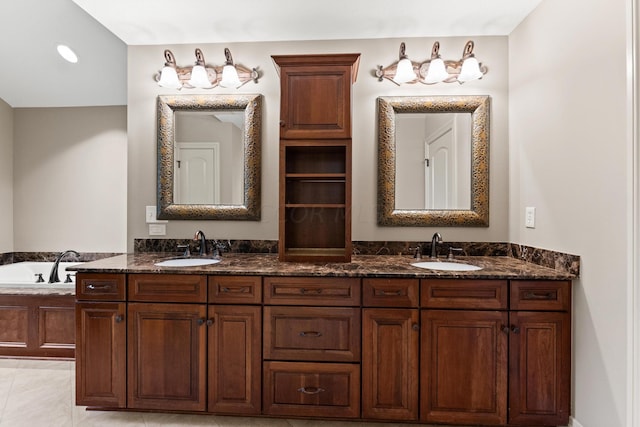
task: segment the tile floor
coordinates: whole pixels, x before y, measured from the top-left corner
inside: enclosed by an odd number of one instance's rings
[[[74,405],[75,397],[74,362],[63,361],[14,359],[0,359],[0,427],[18,427],[125,426],[163,427],[172,426],[254,427],[390,427],[411,426],[411,424],[352,422],[341,421],[325,421],[216,416],[126,412],[86,411],[84,407],[78,407]]]

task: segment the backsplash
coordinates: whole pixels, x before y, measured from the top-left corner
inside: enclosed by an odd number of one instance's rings
[[[511,243],[497,242],[444,242],[438,245],[438,256],[446,257],[450,247],[463,249],[462,256],[508,256],[538,265],[579,276],[580,270],[580,256]],[[414,253],[417,244],[421,243],[423,256],[430,253],[430,243],[416,242],[382,241],[353,241],[353,251],[355,255],[409,255]],[[161,252],[171,252],[180,253],[176,246],[188,244],[193,251],[196,243],[191,239],[134,239],[134,253]],[[229,240],[232,253],[278,253],[278,241],[272,240]],[[0,265],[28,261],[38,261],[53,262],[60,252],[15,252],[0,254]],[[80,257],[80,261],[86,262],[118,255],[120,253],[91,253],[83,252]],[[214,241],[208,240],[210,248]],[[66,261],[74,259],[70,256]]]

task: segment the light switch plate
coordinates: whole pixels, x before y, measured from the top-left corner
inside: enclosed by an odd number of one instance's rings
[[[150,224],[155,223],[166,223],[169,221],[165,220],[158,220],[157,217],[157,210],[156,206],[146,206],[145,215],[145,217],[146,223]]]
[[[535,228],[535,207],[526,207],[525,210],[525,227],[528,228]]]

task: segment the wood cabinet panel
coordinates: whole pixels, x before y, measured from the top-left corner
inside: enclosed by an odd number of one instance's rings
[[[43,350],[48,349],[65,349],[70,350],[73,354],[75,347],[75,308],[72,301],[69,301],[69,305],[65,307],[44,305],[38,306],[38,348]]]
[[[29,334],[29,308],[26,301],[13,301],[3,298],[2,306],[0,304],[0,346],[3,350],[10,349],[21,348],[26,349],[28,344]]]
[[[264,304],[293,305],[340,306],[359,306],[361,300],[360,293],[360,279],[356,278],[316,277],[264,277]]]
[[[570,404],[569,400],[570,390],[571,357],[570,342],[570,314],[560,312],[545,313],[535,312],[511,312],[510,317],[510,327],[509,400],[510,404],[509,423],[521,425],[567,425],[569,420]]]
[[[421,419],[428,423],[505,424],[507,419],[507,349],[508,335],[502,330],[508,323],[508,313],[492,311],[462,311],[424,310],[421,315],[422,330],[421,375]]]
[[[506,310],[508,306],[508,282],[504,280],[454,279],[421,279],[421,307],[428,308],[483,309]]]
[[[209,276],[208,281],[208,299],[210,303],[227,304],[260,304],[262,301],[262,278],[259,276]]]
[[[129,303],[127,308],[128,314],[128,408],[143,409],[202,411],[206,410],[206,305],[194,304]]]
[[[78,273],[76,276],[76,300],[93,300],[116,301],[124,301],[126,296],[126,278],[125,274],[90,273]]]
[[[128,276],[128,298],[130,301],[153,302],[173,302],[196,303],[207,303],[207,280],[206,276],[194,275],[164,274],[160,275],[156,274],[133,274]]]
[[[510,283],[510,310],[551,311],[569,311],[571,304],[571,281],[530,281],[512,280]]]
[[[363,305],[369,307],[418,307],[419,301],[419,279],[400,279],[378,278],[364,278],[362,281]]]
[[[76,363],[76,405],[122,408],[126,407],[126,323],[125,319],[126,307],[124,303],[96,302],[92,303],[85,302],[76,304],[76,334],[77,340]]]
[[[255,306],[209,306],[209,319],[212,323],[208,330],[208,391],[208,412],[234,414],[261,414],[261,332],[262,316],[261,307]]]
[[[350,362],[360,361],[360,309],[354,308],[322,307],[264,307],[264,359],[275,360],[344,361]]]
[[[295,416],[306,416],[328,418],[334,417],[349,418],[359,417],[360,411],[360,364],[285,362],[264,362],[263,373],[263,413],[270,415]]]
[[[362,354],[362,418],[398,420],[418,420],[418,392],[419,314],[418,309],[363,309]]]

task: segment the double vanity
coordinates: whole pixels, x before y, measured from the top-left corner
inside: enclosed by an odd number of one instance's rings
[[[220,414],[434,423],[468,425],[567,425],[570,407],[571,313],[571,275],[508,257],[464,257],[450,262],[481,268],[466,271],[422,269],[411,256],[355,255],[351,262],[322,264],[279,262],[275,254],[226,254],[220,262],[200,266],[166,267],[157,265],[172,258],[171,254],[139,252],[82,264],[76,268],[76,404],[99,409],[176,411]]]

